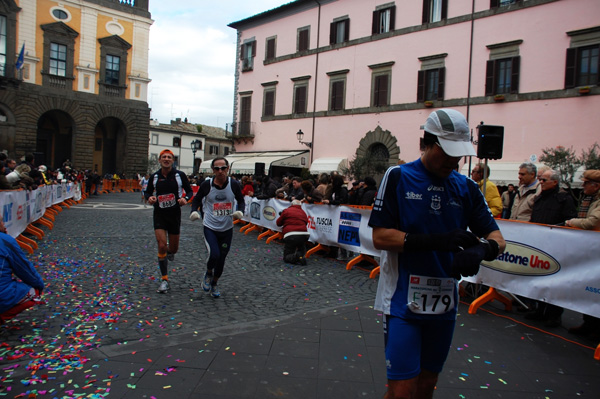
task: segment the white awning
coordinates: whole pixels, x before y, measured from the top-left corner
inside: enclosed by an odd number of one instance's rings
[[[489,180],[493,182],[498,186],[504,186],[511,184],[518,186],[519,183],[518,176],[519,167],[523,162],[493,162],[487,162],[490,169]],[[573,188],[581,187],[581,182],[580,178],[584,171],[583,167],[580,167],[575,174],[574,180],[572,184]],[[470,178],[468,161],[462,168],[460,173]],[[535,163],[536,167],[539,168],[544,164]],[[471,169],[478,163],[474,161],[471,166]]]
[[[268,174],[272,166],[276,166],[300,168],[304,167],[302,163],[306,164],[306,159],[308,156],[308,151],[282,151],[280,152],[265,152],[255,156],[247,157],[234,161],[230,168],[230,173],[237,174],[254,174],[256,163],[265,163],[265,173]],[[242,155],[244,153],[238,153],[238,155]]]
[[[261,153],[255,152],[257,153],[236,153],[230,154],[224,157],[228,161],[230,166],[236,161],[251,157],[260,155]],[[212,164],[212,159],[210,159],[202,162],[198,171],[202,173],[208,174],[212,173],[211,162]]]
[[[319,158],[313,161],[310,167],[310,173],[313,174],[328,173],[332,171],[337,171],[341,173],[344,171],[342,169],[347,167],[347,158],[339,157],[325,157],[323,158]]]

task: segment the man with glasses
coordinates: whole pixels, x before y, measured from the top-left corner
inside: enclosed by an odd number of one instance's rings
[[[519,167],[518,177],[519,181],[519,187],[515,196],[510,216],[510,220],[530,221],[532,209],[535,197],[538,196],[541,191],[541,186],[537,178],[537,167],[532,163],[527,162],[521,164]]]
[[[229,165],[227,159],[220,157],[212,159],[211,166],[215,176],[202,182],[192,204],[192,211],[190,215],[190,220],[194,221],[202,217],[204,226],[204,237],[208,253],[207,270],[203,278],[202,287],[205,292],[209,293],[214,299],[221,296],[217,283],[223,272],[226,257],[230,249],[233,233],[233,221],[242,218],[245,207],[245,203],[240,184],[235,180],[228,177]]]
[[[158,262],[161,275],[161,282],[157,292],[165,293],[170,289],[168,271],[168,262],[174,260],[174,255],[178,251],[180,234],[181,218],[181,207],[187,204],[193,196],[193,192],[186,175],[173,167],[174,155],[168,148],[160,152],[159,159],[161,169],[151,175],[144,193],[147,202],[154,207],[153,220],[155,235],[158,245]]]
[[[490,172],[490,168],[484,164],[479,163],[472,169],[471,176],[474,181],[478,183],[481,190],[483,186],[484,176],[484,169],[487,173],[487,176],[485,194],[485,198],[487,202],[491,212],[494,217],[501,215],[503,207],[502,206],[502,200],[499,193],[497,186],[493,182],[489,180]]]
[[[374,309],[384,312],[384,330],[388,385],[386,399],[407,398],[431,398],[450,348],[456,320],[458,303],[458,278],[477,274],[481,260],[494,260],[504,249],[506,244],[477,184],[456,171],[461,156],[475,156],[467,121],[460,112],[449,109],[440,109],[430,114],[424,126],[424,149],[420,158],[410,163],[388,169],[382,181],[375,200],[369,224],[373,229],[373,242],[375,247],[382,250],[381,271]]]

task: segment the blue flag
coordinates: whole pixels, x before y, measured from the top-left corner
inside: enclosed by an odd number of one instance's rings
[[[25,44],[23,43],[21,50],[18,57],[15,65],[17,70],[19,70],[23,67],[24,61]]]

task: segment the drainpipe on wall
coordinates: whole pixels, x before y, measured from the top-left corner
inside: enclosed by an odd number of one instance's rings
[[[474,27],[475,0],[472,0],[471,24],[470,37],[470,51],[469,58],[468,81],[467,106],[466,115],[467,122],[469,122],[470,112],[471,89],[472,73],[473,51]],[[468,157],[468,164],[469,162],[468,171],[469,178],[472,166],[472,157]],[[471,129],[471,140],[473,143],[473,129]]]
[[[321,9],[321,4],[318,0],[314,0],[318,5],[318,12],[317,35],[316,51],[315,72],[315,81],[313,97],[313,110],[311,140],[312,146],[310,149],[310,165],[313,161],[313,155],[315,148],[315,135],[316,113],[316,108],[318,81],[318,72],[320,39],[320,31]]]

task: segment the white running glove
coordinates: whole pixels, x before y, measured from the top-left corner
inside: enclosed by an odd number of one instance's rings
[[[243,217],[243,213],[240,211],[235,211],[232,215],[233,220],[238,220],[242,218]]]
[[[189,219],[192,221],[196,221],[196,220],[200,219],[200,215],[197,211],[193,211],[190,215]]]

